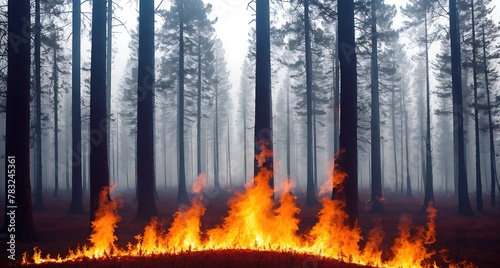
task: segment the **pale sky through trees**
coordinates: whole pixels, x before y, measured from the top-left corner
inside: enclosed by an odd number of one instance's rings
[[[238,89],[241,73],[241,67],[248,52],[248,33],[253,23],[254,12],[251,8],[247,8],[249,0],[204,0],[204,2],[212,4],[213,8],[212,16],[218,18],[215,28],[217,33],[217,37],[221,39],[226,53],[226,59],[230,73],[230,78],[233,88],[232,92],[233,96]],[[114,57],[113,70],[113,96],[119,89],[120,83],[129,53],[128,44],[129,37],[127,31],[120,26],[116,26],[114,32],[115,32],[113,44],[116,48]],[[116,12],[115,16],[119,17],[127,26],[128,30],[134,29],[137,22],[136,17],[138,14],[138,1],[129,1],[131,2],[121,4],[123,9]],[[408,0],[387,0],[387,4],[393,4],[400,6],[405,4]],[[500,18],[500,8],[494,8],[492,17],[498,21]],[[161,3],[160,8],[166,8],[170,1],[155,0],[157,6]],[[399,28],[401,21],[401,15],[399,12],[395,19],[395,26]],[[431,51],[439,51],[439,45],[431,46]],[[157,17],[156,26],[158,28],[160,24]],[[81,40],[88,43],[88,40]],[[89,5],[84,5],[87,9]],[[115,21],[114,25],[119,24]],[[447,2],[442,4],[447,5]]]

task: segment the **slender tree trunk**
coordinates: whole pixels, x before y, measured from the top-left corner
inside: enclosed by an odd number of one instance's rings
[[[425,148],[425,152],[426,156],[425,161],[426,166],[425,171],[425,187],[424,200],[422,208],[422,211],[425,212],[430,202],[434,203],[433,182],[432,161],[431,142],[430,127],[431,129],[430,118],[430,88],[429,67],[428,46],[429,48],[428,35],[427,16],[427,12],[425,12],[424,21],[425,54],[426,68],[426,129]]]
[[[108,147],[108,137],[105,133],[109,123],[106,112],[106,102],[107,98],[106,85],[106,1],[94,1],[92,11],[92,35],[91,58],[91,76],[90,99],[90,217],[92,222],[95,218],[95,213],[98,208],[99,195],[103,188],[109,186]],[[104,121],[105,128],[102,127]]]
[[[290,102],[289,93],[290,89],[289,84],[289,76],[287,76],[287,93],[287,98],[286,103],[287,107],[286,132],[286,163],[287,169],[286,174],[287,178],[287,182],[290,183],[291,169],[291,155],[290,126]]]
[[[167,115],[164,109],[164,120],[162,125],[163,127],[162,134],[163,132],[162,139],[162,144],[163,152],[162,159],[164,163],[164,169],[163,167],[164,173],[164,188],[166,192],[167,190],[167,169],[168,165],[167,156],[166,135],[167,135],[166,130],[166,121]]]
[[[346,204],[345,209],[347,213],[349,222],[351,226],[355,226],[358,221],[358,193],[357,158],[357,72],[356,67],[357,63],[355,51],[354,4],[352,0],[338,1],[339,41],[339,56],[341,71],[341,108],[340,129],[338,162],[340,169],[345,172],[346,176],[342,184],[343,188],[342,192],[344,196]]]
[[[82,198],[83,200],[83,195],[87,193],[87,171],[88,159],[88,155],[87,150],[88,150],[87,146],[89,145],[83,145],[82,148],[82,163],[83,161],[82,172]]]
[[[340,130],[339,126],[340,120],[339,122],[340,108],[340,69],[339,58],[340,52],[339,54],[338,33],[339,32],[338,25],[338,21],[336,24],[336,41],[335,45],[334,72],[335,73],[334,80],[334,94],[333,92],[334,105],[333,109],[334,109],[334,151],[336,154],[339,150],[339,134]]]
[[[214,129],[214,186],[216,191],[220,190],[219,173],[219,155],[218,151],[219,147],[218,126],[218,86],[217,82],[218,84],[217,56],[219,55],[216,55],[215,60],[216,70],[215,74],[216,78],[215,91],[215,108]]]
[[[114,140],[114,136],[110,135],[109,144],[111,144],[107,147],[110,148],[109,154],[110,164],[109,162],[110,172],[110,180],[112,185],[114,185],[116,184],[115,169],[115,160],[114,145],[115,141]],[[111,125],[111,122],[110,123]],[[110,128],[111,130],[111,127]]]
[[[35,21],[34,52],[35,70],[36,112],[36,127],[35,131],[36,135],[36,178],[35,201],[35,210],[39,211],[44,209],[43,198],[43,191],[42,168],[42,132],[41,127],[42,123],[41,118],[41,113],[41,65],[40,54],[41,46],[41,34],[42,26],[40,20],[40,0],[35,0]]]
[[[317,194],[318,184],[317,165],[318,160],[317,159],[317,139],[316,120],[316,102],[317,101],[313,100],[313,157],[314,161],[313,164],[314,184],[314,189],[315,195]],[[315,93],[314,91],[313,97],[315,100]]]
[[[116,119],[116,183],[119,184],[120,175],[119,172],[119,152],[119,125],[118,116]]]
[[[475,132],[475,151],[476,188],[476,200],[477,210],[481,212],[483,211],[482,188],[481,175],[480,140],[479,133],[478,105],[477,96],[477,69],[476,42],[475,27],[474,4],[474,0],[471,0],[471,8],[472,30],[472,57],[473,79],[474,103],[474,110]]]
[[[486,46],[484,28],[484,23],[482,26],[482,32],[483,54],[483,64],[485,79],[485,83],[487,99],[488,115],[489,142],[490,150],[490,164],[491,172],[490,170],[491,182],[491,206],[495,206],[496,202],[495,193],[496,167],[495,152],[495,146],[493,134],[493,127],[491,111],[490,93],[489,88],[488,73],[488,69],[486,51]]]
[[[246,96],[247,96],[246,88],[245,86],[245,90],[243,93],[243,141],[243,164],[244,172],[243,176],[244,178],[244,182],[246,185],[247,177],[247,128],[247,100]]]
[[[189,199],[187,193],[185,171],[185,162],[184,129],[184,58],[184,24],[183,20],[184,14],[184,7],[183,9],[184,1],[182,0],[176,0],[179,8],[178,12],[179,20],[179,69],[178,73],[179,81],[177,118],[177,123],[178,159],[179,162],[178,167],[178,181],[179,179],[177,202],[185,203],[189,203]]]
[[[460,42],[459,38],[460,34],[457,13],[457,5],[456,0],[449,0],[450,28],[451,53],[452,65],[452,79],[453,89],[452,93],[453,97],[454,127],[454,131],[456,131],[457,145],[458,151],[453,152],[458,156],[458,165],[455,169],[458,173],[458,213],[461,215],[471,215],[472,212],[468,195],[468,192],[466,168],[464,149],[465,144],[464,139],[463,113],[461,76],[460,47]]]
[[[197,138],[196,142],[197,154],[197,176],[202,173],[201,154],[201,119],[202,121],[201,112],[201,97],[202,99],[201,92],[201,56],[200,39],[200,35],[199,30],[198,28],[197,38],[198,36],[197,49],[197,58],[198,56],[197,63],[197,70],[198,74],[197,79],[197,119],[196,124]],[[199,24],[198,27],[199,29]]]
[[[397,158],[397,151],[396,134],[396,130],[395,105],[396,107],[395,100],[395,87],[393,86],[391,94],[392,107],[391,108],[392,125],[393,143],[394,166],[395,177],[395,193],[399,192],[398,191],[398,179]]]
[[[230,143],[231,145],[230,134],[230,109],[228,105],[228,111],[227,109],[228,114],[227,119],[227,158],[228,174],[227,174],[229,182],[229,187],[233,186],[232,185],[232,181],[231,162],[231,148]]]
[[[401,91],[399,112],[400,118],[400,144],[401,148],[400,152],[401,160],[401,170],[400,194],[403,195],[404,175],[404,155],[403,144],[404,140],[403,111],[403,101],[402,96],[404,89],[404,76],[402,73],[401,78]]]
[[[271,78],[270,47],[270,29],[269,6],[269,0],[256,0],[256,75],[255,98],[255,120],[254,137],[255,155],[259,155],[262,151],[260,146],[272,151],[272,123]],[[265,162],[260,168],[257,159],[254,160],[254,174],[256,175],[262,167],[273,173],[273,159],[272,154],[265,157]],[[272,175],[269,180],[270,187],[274,190],[274,179]]]
[[[296,131],[294,137],[295,149],[294,147],[295,155],[295,167],[296,187],[298,190],[300,186],[299,173],[299,147],[297,142],[297,134]]]
[[[54,184],[55,182],[53,196],[56,197],[58,196],[59,180],[59,169],[58,164],[59,166],[58,130],[59,130],[58,125],[58,79],[57,56],[57,42],[53,49],[53,61],[54,59],[53,66],[53,86],[54,94],[53,99],[54,107],[53,105],[54,113]],[[54,36],[54,42],[55,40],[55,34]]]
[[[444,165],[445,169],[445,194],[448,195],[448,158],[449,157],[445,156],[444,161],[445,161]]]
[[[409,143],[408,122],[408,113],[406,109],[405,94],[403,87],[402,89],[402,98],[403,112],[405,117],[405,137],[406,157],[406,176],[407,174],[406,181],[407,186],[406,184],[407,189],[406,194],[408,197],[412,197],[412,192],[410,175],[409,166]]]
[[[65,180],[65,187],[66,193],[69,193],[70,188],[69,177],[70,179],[69,170],[70,172],[69,164],[70,140],[69,122],[68,121],[70,120],[66,120],[66,128],[65,132],[66,136],[65,138],[66,142],[65,147],[65,169],[66,173]]]
[[[379,99],[378,65],[378,47],[377,18],[376,11],[378,7],[378,0],[373,0],[371,6],[371,115],[372,113],[371,122],[371,147],[372,169],[372,187],[371,194],[372,210],[375,212],[384,212],[384,207],[382,201],[382,182],[381,151],[380,128]]]
[[[129,155],[127,152],[126,157],[126,161],[127,165],[126,163],[127,168],[126,171],[127,169],[126,180],[127,190],[131,189],[130,188],[129,183],[129,170],[128,166],[129,160]],[[127,151],[128,153],[128,150]]]
[[[106,92],[107,96],[106,103],[106,115],[109,120],[111,119],[111,85],[112,63],[112,23],[113,9],[112,5],[114,0],[107,0],[107,43],[106,47],[107,49],[106,56],[107,54],[106,63]],[[107,125],[106,134],[110,142],[111,139],[111,128],[110,124]],[[109,142],[108,145],[108,152],[111,152],[111,143]],[[111,165],[111,159],[108,159],[108,165],[112,166]],[[113,178],[114,181],[114,175]]]
[[[313,138],[314,135],[313,130],[313,109],[312,76],[312,70],[311,47],[310,32],[309,9],[309,0],[304,0],[304,20],[305,42],[305,50],[306,72],[306,93],[307,115],[307,163],[307,191],[306,204],[309,206],[317,204],[314,175],[314,165],[313,161],[317,161],[314,157]]]

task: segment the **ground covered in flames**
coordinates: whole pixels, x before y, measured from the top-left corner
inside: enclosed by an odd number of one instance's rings
[[[436,218],[436,242],[429,246],[429,250],[436,251],[436,265],[447,266],[442,260],[442,256],[457,263],[466,260],[480,267],[499,267],[500,237],[500,209],[486,205],[484,213],[477,213],[472,217],[461,217],[456,214],[456,198],[438,197],[436,207],[438,211]],[[152,257],[122,257],[118,259],[106,259],[98,261],[87,259],[76,265],[96,267],[101,266],[112,267],[135,266],[195,267],[356,267],[356,265],[342,263],[338,261],[307,254],[275,251],[271,252],[244,250],[209,250],[200,252],[190,251],[179,254],[162,254]],[[46,210],[42,212],[35,212],[35,222],[42,241],[35,243],[18,243],[16,250],[17,259],[21,260],[22,252],[28,252],[28,256],[33,256],[33,246],[40,247],[44,258],[49,253],[53,258],[59,254],[65,256],[70,248],[74,249],[84,244],[89,244],[89,234],[88,215],[66,215],[70,198],[64,195],[56,198],[46,198]],[[401,215],[410,215],[415,226],[425,226],[428,221],[427,215],[421,213],[421,198],[408,198],[387,193],[385,202],[387,213],[380,215],[369,212],[369,204],[360,203],[360,219],[361,235],[366,238],[375,225],[380,224],[385,235],[379,247],[382,252],[382,259],[387,260],[393,258],[391,249],[396,238],[400,236],[398,229],[401,221]],[[127,248],[127,244],[136,242],[136,234],[143,234],[144,228],[149,222],[135,221],[136,206],[133,193],[113,193],[113,200],[119,200],[118,212],[121,218],[115,233],[117,238],[116,245],[120,248]],[[203,203],[206,210],[201,219],[202,232],[216,228],[228,214],[229,207],[228,200],[235,195],[234,191],[224,191],[216,195],[205,197]],[[300,210],[296,218],[300,219],[298,234],[308,234],[318,221],[317,215],[322,206],[305,207],[304,198],[298,189],[294,191],[299,194],[296,202]],[[159,220],[170,223],[174,220],[173,215],[179,209],[175,201],[175,191],[160,191],[157,203],[159,214]],[[369,196],[365,193],[361,193],[360,200],[366,200]]]

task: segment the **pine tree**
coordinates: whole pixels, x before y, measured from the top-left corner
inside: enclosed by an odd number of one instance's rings
[[[425,211],[431,202],[434,202],[433,178],[432,163],[431,140],[431,135],[430,131],[431,127],[430,116],[430,87],[429,64],[429,57],[428,52],[431,41],[430,39],[429,28],[433,21],[434,14],[432,13],[437,2],[436,1],[420,0],[406,5],[402,10],[403,14],[409,19],[405,23],[405,29],[414,29],[419,27],[423,27],[424,34],[423,39],[419,39],[418,42],[421,43],[424,48],[425,64],[426,90],[426,120],[425,143],[425,193],[422,211]]]
[[[467,180],[465,167],[464,140],[463,111],[462,98],[462,94],[460,54],[460,34],[457,16],[457,4],[456,0],[449,0],[450,27],[451,55],[452,81],[453,88],[452,93],[453,97],[454,127],[455,134],[454,135],[457,139],[457,151],[453,152],[458,156],[458,161],[456,171],[458,171],[458,197],[459,201],[458,212],[462,215],[471,215],[472,211],[470,205],[468,194]]]

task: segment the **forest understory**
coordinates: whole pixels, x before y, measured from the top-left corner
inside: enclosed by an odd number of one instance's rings
[[[479,267],[500,267],[500,228],[500,208],[486,204],[484,213],[476,213],[470,217],[458,216],[456,210],[456,197],[438,197],[435,206],[437,210],[436,226],[437,234],[436,241],[430,248],[440,254],[447,254],[449,259],[457,263],[466,260]],[[340,263],[337,261],[304,254],[268,252],[262,251],[229,250],[225,251],[213,251],[193,252],[177,255],[162,255],[153,257],[112,259],[96,261],[87,261],[72,264],[79,267],[360,267],[356,265]],[[76,215],[67,214],[70,194],[63,194],[55,198],[46,198],[46,210],[34,212],[34,218],[41,241],[34,243],[17,243],[16,255],[20,262],[23,251],[27,252],[29,257],[33,255],[33,247],[37,246],[45,255],[50,254],[53,258],[59,254],[64,257],[70,248],[74,249],[88,242],[89,233],[88,214]],[[383,215],[370,212],[369,192],[360,192],[360,202],[359,221],[363,236],[367,238],[369,230],[380,220],[385,234],[381,248],[384,253],[383,258],[389,259],[393,241],[398,235],[398,226],[401,216],[406,214],[412,218],[414,226],[424,226],[427,220],[426,215],[421,213],[422,195],[410,198],[398,195],[386,194],[384,199],[386,211]],[[148,222],[135,221],[137,205],[134,201],[134,192],[112,193],[112,198],[118,201],[121,220],[115,233],[118,238],[117,245],[121,248],[126,248],[128,242],[134,243],[134,236],[142,233]],[[207,210],[202,219],[202,230],[210,229],[221,223],[228,210],[227,202],[235,193],[231,191],[223,191],[214,198],[206,198],[205,205]],[[175,201],[176,193],[173,189],[166,192],[162,189],[159,193],[157,204],[159,219],[171,223],[178,206]],[[300,220],[299,233],[306,233],[316,222],[320,206],[305,206],[305,194],[298,192],[297,204],[301,210],[298,216]],[[5,253],[5,243],[2,243],[0,250]],[[437,262],[441,268],[447,264]],[[441,249],[446,249],[448,253],[442,253]],[[48,264],[48,266],[55,266],[58,264]],[[488,200],[486,195],[483,199]]]

